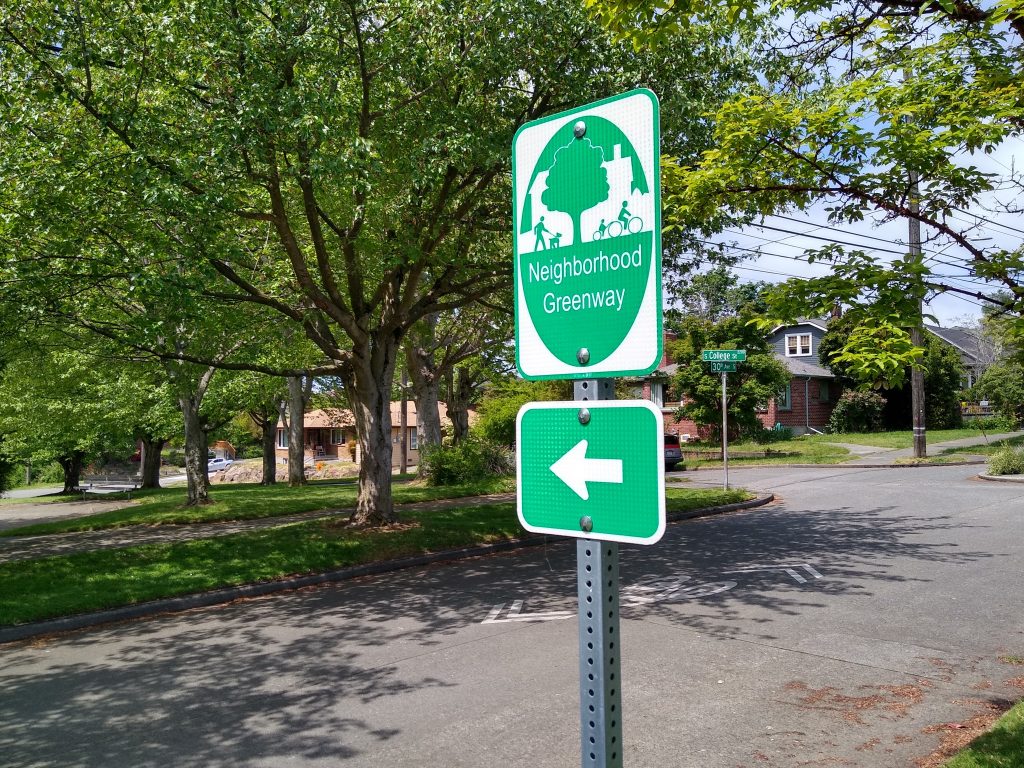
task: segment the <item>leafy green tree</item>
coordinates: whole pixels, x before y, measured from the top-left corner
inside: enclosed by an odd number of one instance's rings
[[[763,428],[757,416],[757,410],[766,406],[771,398],[776,397],[790,380],[791,373],[776,357],[763,335],[749,320],[749,316],[725,318],[716,323],[700,318],[685,318],[680,325],[680,335],[670,350],[671,357],[678,362],[679,368],[672,385],[681,395],[680,415],[693,420],[698,426],[707,427],[720,436],[722,423],[721,374],[712,373],[710,364],[700,361],[703,349],[746,349],[746,362],[737,365],[737,372],[728,374],[727,397],[728,422],[733,436],[740,433],[753,434]]]
[[[525,381],[514,377],[492,383],[479,407],[480,421],[477,428],[484,439],[493,443],[510,447],[515,445],[516,435],[516,418],[521,407],[527,403],[535,401],[566,399],[571,396],[566,382],[543,381]]]
[[[694,317],[714,322],[746,312],[753,315],[763,314],[767,308],[764,295],[769,286],[762,281],[749,283],[740,282],[738,277],[727,265],[718,265],[709,270],[691,275],[687,283],[675,291],[672,302],[672,308],[666,313],[668,317],[667,324],[675,325],[684,317]]]
[[[610,192],[607,171],[603,166],[605,158],[601,149],[594,146],[587,137],[573,141],[555,152],[554,162],[548,174],[546,187],[541,197],[543,203],[550,210],[565,212],[571,217],[573,226],[572,240],[574,244],[581,242],[582,234],[580,219],[583,212],[607,200]]]
[[[606,24],[641,47],[666,47],[689,27],[726,20],[738,37],[755,37],[763,53],[763,80],[731,98],[709,118],[714,126],[716,147],[698,159],[665,164],[667,225],[713,231],[728,221],[739,222],[787,210],[823,205],[834,222],[858,222],[868,215],[919,222],[929,245],[946,263],[899,257],[890,264],[835,248],[808,254],[809,260],[828,260],[843,279],[817,278],[787,287],[804,298],[803,315],[816,314],[853,292],[894,285],[905,298],[898,303],[873,302],[877,314],[861,324],[880,338],[918,324],[920,298],[943,291],[994,304],[1013,315],[1017,337],[1024,331],[1024,285],[1021,274],[1021,246],[992,246],[984,233],[964,222],[965,212],[987,213],[979,200],[992,190],[1016,186],[1012,168],[1002,175],[982,172],[967,159],[973,153],[991,153],[1010,137],[1021,135],[1020,96],[1024,6],[1017,0],[988,3],[840,2],[785,0],[765,6],[747,2],[714,3],[673,0],[589,0]],[[898,369],[921,350],[906,352],[906,345],[864,344],[848,351],[863,358],[878,357],[875,373]],[[971,277],[999,284],[1007,293],[999,299],[945,278],[951,266],[966,269]]]
[[[107,373],[95,358],[73,351],[37,349],[33,355],[25,354],[10,362],[0,379],[0,398],[6,405],[0,413],[0,433],[5,435],[4,446],[8,456],[39,465],[57,461],[63,472],[64,493],[74,492],[86,462],[110,453],[125,457],[133,451],[131,413],[123,402],[109,396]]]
[[[638,83],[651,84],[682,107],[673,134],[675,146],[707,133],[691,107],[718,93],[711,64],[722,56],[699,35],[671,54],[623,56],[573,3],[405,0],[268,7],[248,0],[212,0],[130,6],[83,0],[67,13],[42,0],[23,0],[0,15],[0,61],[17,76],[0,79],[0,172],[11,218],[20,233],[5,250],[21,273],[38,261],[32,287],[51,300],[62,286],[86,287],[117,278],[124,298],[143,287],[185,301],[187,294],[264,313],[264,328],[290,324],[316,348],[319,357],[271,364],[225,350],[165,347],[177,335],[165,315],[135,318],[133,343],[184,363],[244,368],[282,376],[338,375],[345,383],[363,453],[354,523],[371,524],[393,520],[389,398],[403,338],[419,321],[433,314],[466,306],[508,286],[512,276],[501,249],[473,248],[483,233],[508,232],[509,140],[522,123]],[[62,284],[48,278],[40,267],[47,262],[62,266]],[[200,501],[206,492],[199,479],[191,490]]]
[[[988,400],[999,414],[1018,424],[1024,421],[1024,365],[1018,360],[1009,360],[993,364],[987,368],[970,392],[970,398],[975,401]]]

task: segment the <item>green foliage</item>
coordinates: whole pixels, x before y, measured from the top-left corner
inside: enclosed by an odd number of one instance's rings
[[[431,486],[446,486],[474,482],[489,477],[500,477],[511,476],[515,470],[515,458],[511,450],[505,446],[473,435],[457,444],[424,446],[421,458],[424,469],[423,474]]]
[[[728,374],[727,405],[730,426],[738,432],[755,433],[760,425],[756,409],[762,408],[785,387],[790,378],[789,370],[775,358],[771,348],[759,330],[744,317],[730,317],[714,323],[697,318],[686,318],[680,324],[680,337],[671,345],[670,356],[680,367],[672,385],[681,395],[680,415],[691,419],[699,426],[709,427],[719,435],[721,430],[721,374],[711,373],[710,364],[700,361],[703,349],[743,349],[747,351],[746,361],[737,365],[737,372]]]
[[[865,391],[847,390],[840,397],[830,417],[827,430],[831,433],[852,433],[875,432],[882,430],[882,415],[886,400],[876,392]]]
[[[674,291],[672,308],[666,312],[666,325],[674,329],[683,317],[698,317],[712,322],[746,313],[758,316],[768,310],[764,296],[769,284],[762,282],[748,283],[740,282],[739,277],[726,266],[720,265],[709,270],[691,275],[685,284]]]
[[[529,402],[548,400],[571,399],[571,393],[564,382],[533,382],[516,379],[508,379],[495,383],[486,393],[479,407],[480,420],[475,429],[484,440],[510,447],[515,444],[516,434],[516,418],[521,407]]]
[[[925,416],[927,429],[954,429],[963,426],[961,406],[961,388],[964,377],[964,370],[959,353],[953,347],[926,331],[925,336],[925,354],[922,362],[925,367]]]
[[[1007,446],[992,456],[989,463],[988,472],[992,475],[1011,475],[1024,474],[1024,450]]]
[[[993,364],[987,368],[969,393],[971,401],[988,400],[999,414],[1009,422],[1015,425],[1024,420],[1024,365],[1020,361],[1012,360]]]
[[[792,428],[788,427],[783,427],[765,428],[759,423],[759,428],[755,428],[752,432],[747,435],[752,441],[758,444],[772,444],[780,442],[787,442],[792,440],[794,435]]]

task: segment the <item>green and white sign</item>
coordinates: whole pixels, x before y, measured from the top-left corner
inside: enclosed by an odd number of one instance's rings
[[[736,372],[736,362],[713,362],[711,364],[711,373]]]
[[[702,360],[706,362],[744,362],[746,359],[746,350],[702,350]]]
[[[513,147],[516,356],[519,372],[527,379],[573,379],[647,374],[659,365],[662,349],[661,246],[659,106],[656,96],[648,90],[636,90],[524,125],[516,134]]]
[[[574,401],[526,403],[517,416],[517,443],[518,516],[524,528],[535,532],[612,541],[651,544],[661,539],[665,526],[663,415],[650,401],[641,401]]]

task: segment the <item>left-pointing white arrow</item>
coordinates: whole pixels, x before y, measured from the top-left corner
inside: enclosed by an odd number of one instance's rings
[[[549,469],[558,477],[574,492],[584,500],[589,499],[588,482],[622,483],[622,459],[592,459],[586,457],[588,441],[583,439],[554,463]]]

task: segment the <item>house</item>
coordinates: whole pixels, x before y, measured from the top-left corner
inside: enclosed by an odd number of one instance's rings
[[[349,409],[332,408],[311,410],[304,414],[303,433],[304,453],[307,463],[313,461],[342,461],[359,463],[359,455],[354,416]],[[414,401],[407,401],[407,422],[408,460],[410,464],[417,464],[419,459],[419,448],[416,407]],[[392,460],[396,465],[401,459],[400,402],[392,402],[390,406],[392,443]],[[278,422],[275,449],[278,463],[284,463],[288,455],[288,433],[283,422]],[[450,424],[445,403],[438,402],[442,426]]]
[[[999,352],[995,345],[976,331],[964,328],[943,328],[925,323],[925,329],[955,349],[958,353],[965,370],[964,389],[969,389],[976,383],[986,368],[999,358]]]
[[[796,435],[824,431],[841,392],[841,388],[833,374],[819,362],[819,350],[821,341],[827,331],[828,319],[813,319],[803,318],[790,325],[779,325],[768,334],[767,339],[774,349],[774,354],[790,371],[791,379],[779,397],[773,399],[759,416],[767,429],[779,425],[790,428]]]
[[[767,429],[782,424],[797,434],[823,431],[841,392],[841,388],[833,374],[819,363],[818,356],[820,342],[827,330],[828,319],[800,319],[794,324],[776,327],[768,334],[768,341],[774,348],[775,355],[790,371],[792,378],[780,396],[772,400],[758,416]],[[693,421],[675,417],[681,402],[666,399],[671,393],[669,384],[679,367],[665,356],[656,371],[644,380],[635,390],[635,395],[651,401],[662,409],[666,433],[678,435],[683,442],[709,436],[707,428],[700,429]],[[674,333],[666,331],[665,342],[675,339]]]

